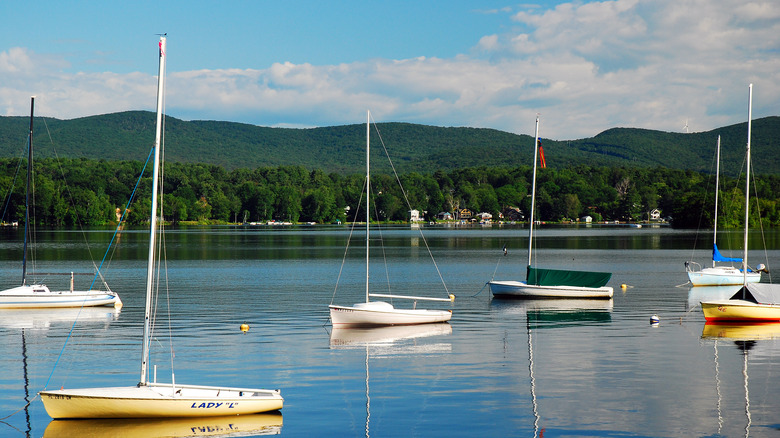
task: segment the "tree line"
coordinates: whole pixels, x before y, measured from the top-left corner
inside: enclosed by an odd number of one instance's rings
[[[329,173],[297,166],[242,168],[229,171],[218,165],[204,164],[167,163],[164,170],[164,219],[173,223],[188,221],[200,223],[255,222],[277,221],[331,223],[364,219],[363,207],[365,175]],[[647,219],[650,211],[657,209],[677,227],[707,227],[712,225],[714,209],[714,176],[700,172],[662,168],[599,167],[579,165],[560,169],[537,169],[537,220],[552,221],[576,220],[586,214],[597,220],[639,221]],[[151,170],[138,161],[110,161],[79,158],[35,160],[33,173],[34,189],[32,218],[37,224],[50,226],[103,225],[114,223],[132,197],[125,219],[128,224],[148,223],[151,200]],[[532,174],[531,166],[501,167],[480,166],[429,173],[408,172],[399,176],[401,187],[391,173],[372,173],[372,219],[383,221],[407,221],[410,209],[418,209],[426,220],[435,220],[439,212],[455,212],[463,208],[492,214],[495,219],[510,206],[529,212]],[[0,189],[5,196],[2,213],[2,222],[24,221],[26,160],[0,159]],[[780,226],[780,176],[764,175],[755,178],[751,222],[757,226],[759,217],[765,226]],[[719,226],[739,228],[744,220],[744,183],[735,178],[721,177]]]

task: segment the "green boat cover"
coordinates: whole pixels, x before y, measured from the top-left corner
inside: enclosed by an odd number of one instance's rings
[[[527,284],[531,285],[550,286],[571,286],[578,287],[599,288],[605,286],[611,277],[612,273],[584,271],[564,270],[533,268],[529,265],[527,268]]]

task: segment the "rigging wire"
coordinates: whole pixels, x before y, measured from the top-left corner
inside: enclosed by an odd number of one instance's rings
[[[73,331],[79,318],[75,319],[67,335],[49,376],[43,389],[46,390],[51,380],[59,362],[62,357],[67,346],[72,336]],[[144,172],[153,153],[153,148],[152,148],[145,164],[141,172],[128,202],[122,217],[122,220],[129,210],[129,207],[134,198],[139,185],[143,177]],[[114,240],[120,229],[119,224],[109,245],[110,249]],[[108,251],[107,249],[106,255],[108,255]],[[120,219],[120,225],[122,222]]]
[[[393,171],[394,175],[402,193],[407,206],[410,210],[412,209],[406,192],[402,184],[398,174],[380,133],[377,125],[372,116],[371,118],[374,126],[374,129],[377,134],[383,149]],[[451,294],[444,280],[438,265],[435,260],[425,237],[421,229],[418,229],[420,236],[423,241],[434,266],[441,282],[448,296]]]
[[[23,148],[17,162],[16,172],[15,173],[11,184],[5,197],[6,202],[4,206],[2,214],[0,217],[0,222],[4,221],[10,203],[12,192],[18,177],[20,170],[24,153],[24,148]]]
[[[353,219],[348,238],[347,243],[342,260],[341,267],[340,267],[330,305],[333,305],[338,288],[340,280],[346,261],[346,259],[351,241],[355,228],[357,221]],[[361,190],[361,194],[357,204],[357,208],[354,215],[354,218],[357,218],[360,210],[360,206],[362,202],[362,198],[366,187],[366,181],[367,180],[363,179],[363,186]]]

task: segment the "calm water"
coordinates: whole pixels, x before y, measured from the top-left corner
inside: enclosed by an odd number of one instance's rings
[[[550,301],[530,302],[493,300],[484,285],[489,279],[523,279],[526,259],[526,230],[498,226],[491,228],[425,228],[425,236],[450,292],[457,294],[451,324],[375,330],[332,330],[327,323],[328,303],[351,304],[362,300],[362,249],[350,253],[334,296],[348,230],[334,227],[176,229],[166,235],[176,382],[281,389],[286,402],[281,414],[246,418],[169,421],[52,422],[37,398],[24,410],[25,400],[45,387],[124,386],[138,382],[145,267],[146,232],[123,232],[105,277],[126,304],[120,314],[108,309],[86,309],[77,321],[73,311],[7,311],[0,313],[0,418],[23,409],[0,424],[0,436],[152,436],[162,433],[179,437],[252,430],[291,436],[727,436],[780,436],[780,340],[780,328],[767,327],[740,335],[731,329],[706,332],[698,301],[729,293],[717,289],[687,288],[683,262],[691,258],[705,264],[710,254],[708,236],[662,228],[541,228],[537,254],[539,265],[613,271],[614,298],[609,301]],[[406,227],[383,232],[393,292],[446,297],[419,233]],[[80,232],[38,232],[37,269],[46,272],[88,271],[92,261]],[[0,229],[0,287],[14,286],[21,276],[19,233]],[[751,237],[751,246],[771,249],[751,252],[751,264],[765,263],[771,268],[780,266],[780,233]],[[158,367],[158,380],[170,381],[168,329],[158,331],[153,361]],[[98,263],[111,232],[93,231],[85,235]],[[739,233],[719,238],[719,247],[739,246]],[[371,277],[384,284],[383,276],[373,264]],[[727,336],[753,337],[754,342],[737,342]],[[46,281],[52,288],[65,280],[54,276]],[[658,327],[648,323],[654,313],[661,318]],[[245,335],[238,328],[244,321],[252,327]],[[500,250],[505,243],[510,251],[505,258]]]

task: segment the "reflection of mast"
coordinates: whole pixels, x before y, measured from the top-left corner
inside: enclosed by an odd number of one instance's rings
[[[22,328],[22,352],[24,376],[25,402],[25,413],[27,428],[26,436],[29,437],[31,436],[31,424],[29,410],[30,399],[29,398],[29,382],[27,365],[27,356],[26,347],[25,330],[26,329]]]
[[[369,432],[370,410],[370,406],[369,383],[369,346],[367,343],[366,348],[366,360],[365,358],[366,366],[366,421],[365,432],[366,438],[369,438]]]
[[[540,436],[538,434],[539,429],[538,425],[539,421],[539,416],[537,408],[537,402],[535,392],[535,378],[533,372],[533,354],[532,335],[530,325],[530,321],[527,315],[528,346],[529,348],[529,366],[530,384],[531,390],[533,411],[535,419],[534,420],[534,437]]]
[[[743,372],[745,395],[745,410],[747,422],[745,428],[745,437],[749,437],[749,431],[752,421],[749,409],[748,372],[747,374],[748,356],[748,352],[754,345],[756,341],[737,341],[737,346],[743,351]]]
[[[715,339],[714,346],[715,377],[716,385],[717,400],[718,424],[718,430],[717,434],[720,435],[722,429],[723,421],[721,410],[721,404],[722,398],[720,390],[719,368],[718,353],[718,343]]]

